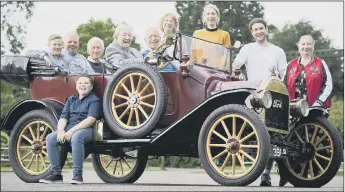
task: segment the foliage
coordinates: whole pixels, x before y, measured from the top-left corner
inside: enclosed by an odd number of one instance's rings
[[[78,51],[78,52],[86,57],[88,56],[87,49],[87,44],[89,40],[93,37],[98,37],[104,41],[104,46],[107,47],[113,40],[113,35],[117,25],[114,24],[111,18],[106,19],[105,21],[99,20],[95,20],[92,18],[87,22],[89,23],[82,24],[77,27],[77,33],[79,34],[80,38],[80,47]],[[135,43],[135,37],[132,42],[131,47],[135,48],[139,50],[140,50],[140,45],[137,43]]]
[[[180,16],[180,29],[183,34],[192,35],[195,30],[203,28],[202,20],[202,16],[203,8],[206,4],[210,2],[217,6],[220,12],[220,19],[219,28],[229,32],[231,37],[231,44],[233,45],[236,40],[246,43],[251,42],[253,38],[248,27],[249,22],[254,18],[262,18],[264,14],[264,7],[257,2],[239,1],[186,1],[177,1],[175,7],[177,12]]]
[[[9,51],[14,54],[19,54],[24,47],[25,46],[24,41],[24,37],[26,33],[26,24],[22,22],[21,18],[24,17],[26,21],[30,21],[31,16],[33,15],[33,11],[35,2],[29,1],[1,1],[1,33],[4,34],[5,38],[2,36],[1,47],[1,55],[5,54],[7,47],[6,43],[9,43],[10,47]],[[16,18],[20,18],[17,21]]]
[[[33,10],[35,6],[35,2],[29,1],[1,1],[1,32],[2,36],[1,45],[1,55],[4,55],[8,49],[10,53],[15,54],[19,54],[20,52],[25,46],[24,39],[26,32],[26,23],[22,21],[29,22],[33,14]],[[3,81],[0,81],[0,85],[1,109],[0,118],[3,118],[12,107],[21,100],[26,98],[30,98],[30,90],[25,88],[15,86],[7,83]]]
[[[0,85],[1,93],[0,91],[1,105],[0,118],[4,118],[11,108],[20,101],[27,98],[30,98],[31,96],[30,90],[25,88],[19,87],[16,86],[3,81],[0,81]]]
[[[338,98],[340,99],[333,99],[332,104],[330,111],[330,115],[329,119],[337,129],[338,129],[342,136],[344,135],[344,102],[343,98]],[[342,139],[344,139],[343,136]]]
[[[174,156],[170,156],[165,158],[164,166],[166,167],[177,168],[191,168],[200,167],[201,165],[200,159],[199,158],[185,157]],[[161,159],[159,158],[157,159],[150,159],[148,162],[148,166],[157,167],[161,166]]]

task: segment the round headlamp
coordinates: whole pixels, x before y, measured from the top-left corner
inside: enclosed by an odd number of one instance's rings
[[[256,108],[266,108],[266,109],[271,107],[272,105],[272,96],[269,90],[261,90],[257,96],[258,97],[252,97],[252,99],[250,101],[252,106]]]
[[[271,91],[265,90],[261,92],[260,93],[260,97],[259,97],[261,101],[263,106],[266,108],[270,108],[272,105],[272,96],[270,92]]]
[[[290,109],[292,113],[298,113],[300,115],[305,117],[308,116],[309,112],[309,105],[306,99],[302,99],[295,101],[290,104]]]
[[[308,116],[309,112],[309,105],[306,99],[303,99],[301,100],[299,106],[300,104],[300,112],[304,117]]]

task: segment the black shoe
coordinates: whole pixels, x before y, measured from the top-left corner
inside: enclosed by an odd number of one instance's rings
[[[73,184],[82,184],[83,182],[83,177],[80,175],[76,175],[74,176],[73,177],[73,178],[70,183]]]
[[[54,183],[63,183],[63,178],[61,174],[59,175],[55,175],[53,174],[46,177],[47,178],[41,179],[38,181],[41,183],[45,183],[49,184]]]
[[[282,187],[286,185],[288,181],[281,177],[279,182],[279,186]]]
[[[265,173],[263,175],[262,173],[260,186],[271,186],[271,179],[269,174]]]

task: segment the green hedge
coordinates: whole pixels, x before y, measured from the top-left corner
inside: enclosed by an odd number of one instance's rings
[[[330,120],[339,131],[341,135],[342,140],[344,141],[344,102],[343,98],[338,98],[340,99],[334,98],[332,101],[332,105],[330,111],[330,116],[329,118]]]

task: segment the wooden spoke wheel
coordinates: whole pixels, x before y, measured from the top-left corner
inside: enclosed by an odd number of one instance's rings
[[[148,121],[151,117],[156,107],[156,91],[154,86],[152,82],[148,76],[142,73],[132,73],[123,77],[115,87],[113,92],[111,102],[112,100],[112,114],[116,120],[118,122],[126,129],[135,129],[139,128]]]
[[[111,155],[97,154],[92,154],[92,159],[93,165],[97,174],[104,182],[109,183],[133,183],[141,176],[145,169],[147,162],[148,157],[145,151],[141,150],[133,150],[135,151],[122,152],[118,154]]]
[[[242,177],[252,170],[257,161],[260,150],[259,145],[260,143],[257,131],[253,127],[253,126],[245,117],[238,115],[232,114],[228,114],[218,119],[212,126],[208,134],[207,139],[207,153],[208,159],[215,170],[221,175],[225,177],[230,179]],[[241,127],[238,133],[236,123],[241,122]],[[218,160],[222,160],[221,166],[217,165]],[[225,132],[225,135],[222,134],[218,132]],[[223,131],[217,129],[225,129]],[[218,142],[213,144],[213,141]],[[222,148],[221,152],[218,151]]]
[[[43,121],[33,121],[25,126],[20,133],[19,136],[16,148],[17,148],[17,157],[20,164],[25,172],[32,175],[37,175],[41,174],[45,172],[50,168],[50,164],[47,152],[46,145],[46,136],[53,131],[52,127]]]
[[[285,159],[283,164],[282,162],[278,163],[281,174],[283,174],[290,183],[297,187],[321,187],[331,180],[336,174],[341,164],[342,152],[342,146],[339,132],[336,129],[329,120],[321,116],[316,117],[312,116],[313,117],[308,117],[293,128],[288,138],[288,142],[292,146],[294,146],[294,150],[288,153],[293,154]]]
[[[50,163],[47,152],[46,145],[46,139],[47,135],[53,132],[56,128],[57,124],[57,120],[50,112],[43,110],[35,110],[27,113],[19,118],[12,131],[10,136],[9,149],[9,155],[10,163],[15,173],[22,181],[30,183],[34,182],[38,182],[40,179],[44,178],[50,174]]]
[[[208,174],[217,182],[224,185],[247,185],[256,180],[260,175],[266,166],[268,159],[270,140],[265,126],[256,114],[244,106],[240,105],[227,105],[217,109],[209,115],[204,124],[200,133],[199,142],[199,154],[203,166]]]
[[[140,63],[138,64],[130,64],[123,67],[116,71],[111,79],[106,86],[104,94],[103,103],[104,117],[113,132],[123,138],[140,138],[147,135],[153,131],[157,123],[164,114],[167,106],[167,90],[163,78],[156,70],[144,63]]]

